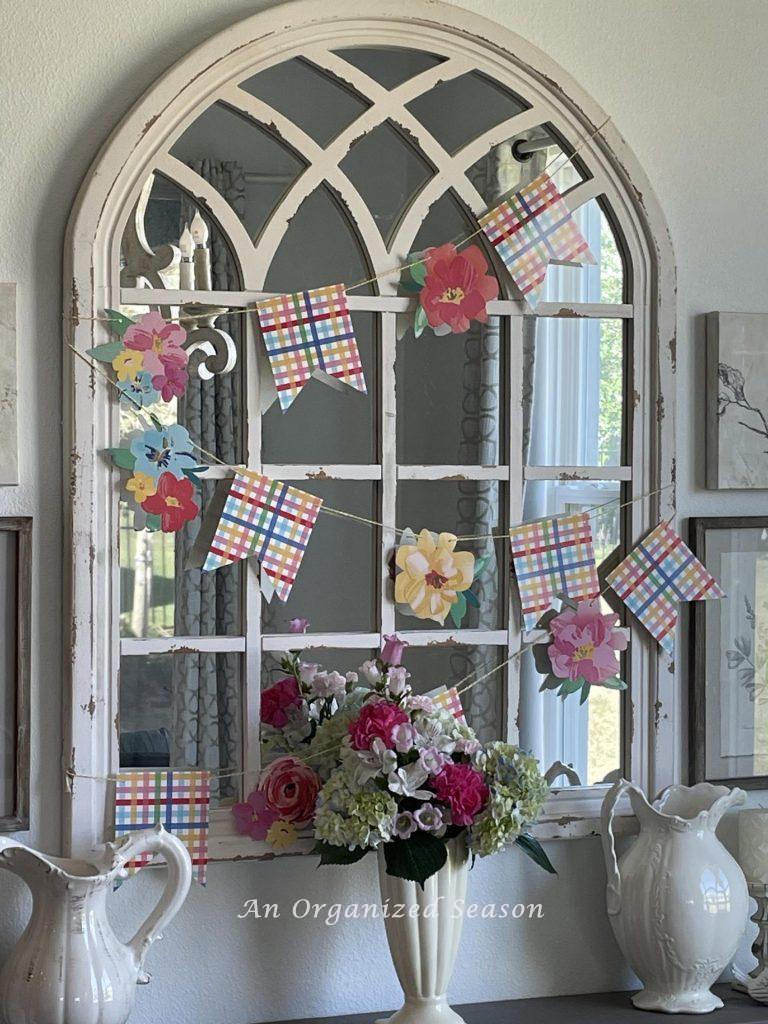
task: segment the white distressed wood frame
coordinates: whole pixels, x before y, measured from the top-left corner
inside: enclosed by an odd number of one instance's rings
[[[70,354],[70,343],[82,352],[106,339],[103,325],[95,320],[109,306],[195,301],[199,293],[119,287],[120,242],[126,221],[150,172],[159,171],[199,200],[228,236],[241,267],[242,291],[205,293],[207,302],[242,307],[263,296],[264,278],[287,224],[305,196],[324,179],[336,191],[365,243],[373,274],[391,270],[408,251],[430,204],[450,188],[475,215],[485,204],[464,173],[490,146],[545,121],[573,146],[606,120],[605,112],[538,49],[494,23],[434,0],[359,0],[352,11],[346,0],[295,0],[250,17],[200,46],[161,78],[110,137],[82,187],[70,220],[65,249],[64,363],[67,452],[64,471],[68,534],[71,550],[66,587],[65,767],[94,778],[76,777],[64,803],[64,832],[70,852],[85,853],[108,836],[112,818],[109,784],[100,780],[118,768],[118,674],[120,653],[144,654],[177,649],[241,651],[246,662],[244,760],[251,782],[259,766],[260,595],[256,583],[247,587],[245,637],[119,641],[117,480],[99,453],[116,437],[117,411],[103,381]],[[628,495],[668,489],[624,511],[626,537],[635,540],[662,516],[674,518],[674,434],[675,294],[674,261],[667,229],[647,179],[611,123],[578,154],[588,178],[565,195],[572,209],[599,195],[613,214],[631,271],[624,304],[539,305],[539,317],[620,317],[629,323],[628,422],[632,444],[630,464],[607,472],[596,467],[530,467],[526,479],[619,479]],[[211,186],[168,152],[193,119],[219,98],[265,124],[309,159],[307,167],[288,191],[254,246],[237,217]],[[393,440],[395,315],[408,310],[410,301],[395,295],[397,278],[382,279],[379,296],[350,295],[350,308],[381,314],[382,460],[377,466],[266,466],[271,475],[307,480],[331,478],[377,480],[384,496],[380,519],[394,527],[397,481],[407,479],[501,479],[509,483],[509,521],[521,518],[523,478],[521,467],[397,466]],[[671,664],[642,630],[633,629],[630,699],[625,723],[628,772],[647,791],[681,779],[681,701]],[[338,164],[361,133],[388,119],[410,134],[438,171],[399,222],[390,246],[380,237],[368,209]],[[370,100],[372,106],[323,150],[286,118],[237,87],[239,81],[299,54],[344,80]],[[523,97],[531,107],[450,156],[404,106],[438,82],[476,68]],[[388,92],[330,51],[357,44],[424,49],[445,57],[444,62]],[[603,787],[556,790],[536,831],[542,838],[594,833]],[[520,403],[522,316],[531,311],[502,277],[504,293],[488,310],[505,319],[509,336],[509,383],[513,409],[507,442],[510,452],[520,451],[522,434]],[[512,595],[507,630],[411,631],[410,643],[473,642],[514,652],[523,640]],[[309,644],[372,648],[394,627],[394,608],[385,591],[391,538],[382,537],[382,615],[380,632],[357,635],[327,634],[306,638]],[[272,856],[272,851],[233,834],[229,811],[215,811],[210,850],[213,858]],[[510,739],[516,735],[518,680],[515,666],[507,672],[506,722]],[[250,416],[248,430],[249,465],[260,468],[260,416]],[[251,408],[260,387],[253,358],[246,369]],[[265,636],[263,651],[284,651],[292,637]],[[246,315],[249,349],[255,344],[253,318]]]

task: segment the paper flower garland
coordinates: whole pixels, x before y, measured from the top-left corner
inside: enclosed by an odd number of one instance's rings
[[[314,816],[315,802],[322,784],[320,777],[304,762],[289,755],[275,759],[263,772],[256,789],[249,795],[244,803],[234,804],[232,811],[238,833],[248,835],[255,841],[266,841],[277,849],[285,849],[298,839],[297,827],[309,824]]]
[[[550,642],[534,646],[534,657],[537,670],[545,676],[539,691],[556,690],[562,699],[580,690],[582,705],[587,699],[593,685],[619,690],[626,689],[626,683],[617,676],[620,669],[618,653],[625,650],[628,645],[627,637],[617,626],[620,617],[614,613],[602,613],[597,600],[564,603],[564,610],[548,612],[538,625],[550,631]]]
[[[117,385],[125,398],[135,407],[147,408],[161,400],[166,403],[184,395],[189,380],[187,368],[189,357],[183,346],[187,336],[185,329],[178,324],[166,322],[158,312],[148,312],[135,321],[114,310],[105,310],[120,340],[89,349],[88,354],[98,361],[110,363],[117,376]]]
[[[469,246],[459,252],[454,244],[448,243],[427,250],[422,261],[408,268],[402,275],[401,287],[410,294],[418,293],[420,303],[417,309],[414,325],[415,336],[419,337],[428,325],[438,337],[451,333],[462,334],[468,330],[471,321],[486,322],[488,317],[486,303],[498,296],[498,281],[488,274],[488,263],[481,249],[475,245]]]
[[[163,427],[157,420],[153,420],[154,428],[136,432],[127,438],[128,445],[107,450],[116,467],[131,473],[123,488],[137,508],[133,528],[170,533],[176,532],[198,515],[200,508],[194,499],[195,487],[200,485],[196,474],[202,470],[192,451],[193,446],[187,430],[178,424]]]
[[[404,530],[395,557],[395,565],[402,571],[395,577],[395,601],[402,613],[444,624],[449,614],[455,626],[459,628],[470,604],[479,608],[479,601],[469,588],[488,562],[487,558],[477,559],[471,552],[455,551],[457,540],[455,535],[448,533],[435,534],[424,528],[417,537],[412,530]]]

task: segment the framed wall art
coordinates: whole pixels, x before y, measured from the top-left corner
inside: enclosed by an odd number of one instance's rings
[[[26,830],[29,826],[30,730],[31,588],[32,556],[32,519],[28,517],[0,518],[0,833]]]
[[[768,785],[768,517],[695,518],[691,520],[692,549],[720,582],[728,597],[723,601],[698,602],[692,609],[689,749],[691,781],[723,782],[750,788],[763,788]]]
[[[766,353],[768,349],[768,314],[711,312],[706,317],[707,348],[707,486],[712,489],[743,489],[768,488],[768,376],[764,371]]]

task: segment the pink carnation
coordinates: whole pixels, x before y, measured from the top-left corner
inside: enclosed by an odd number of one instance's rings
[[[387,749],[394,749],[393,732],[397,726],[410,723],[409,715],[402,709],[393,703],[383,700],[379,700],[364,705],[357,719],[350,723],[349,728],[353,749],[358,750],[370,750],[374,739],[380,739]]]
[[[293,706],[300,706],[302,702],[298,683],[295,677],[291,676],[283,678],[261,693],[261,720],[268,725],[279,729],[285,727],[288,721],[288,709]]]
[[[556,677],[575,681],[580,678],[591,684],[599,684],[618,674],[620,666],[617,652],[626,650],[628,642],[626,637],[616,626],[620,617],[614,613],[602,614],[597,601],[584,601],[579,603],[576,610],[567,610],[550,620],[550,625],[553,641],[548,650],[553,673]]]
[[[471,825],[478,814],[482,811],[489,797],[489,790],[482,773],[470,765],[450,763],[444,766],[431,783],[439,800],[447,803],[451,810],[452,824],[462,826]]]

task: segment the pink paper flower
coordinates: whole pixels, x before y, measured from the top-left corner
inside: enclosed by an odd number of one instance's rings
[[[387,665],[396,667],[401,664],[402,659],[405,648],[408,646],[408,642],[401,639],[395,634],[391,635],[384,635],[385,642],[381,652],[381,660]]]
[[[395,704],[385,700],[380,700],[365,704],[361,710],[359,715],[349,726],[349,733],[351,737],[352,747],[356,750],[370,750],[374,739],[380,739],[387,749],[393,749],[395,745],[393,734],[397,726],[410,723],[409,715]]]
[[[277,759],[268,766],[262,774],[258,788],[264,796],[268,807],[276,812],[278,818],[299,824],[310,822],[314,816],[315,802],[322,784],[318,775],[305,763],[291,756],[286,756]]]
[[[431,328],[448,327],[452,333],[465,333],[469,328],[470,321],[487,322],[486,303],[498,296],[498,283],[495,278],[487,274],[488,266],[487,260],[478,246],[472,245],[459,252],[451,242],[429,250],[425,256],[426,276],[420,295],[420,300]]]
[[[152,376],[151,382],[154,389],[159,392],[164,402],[169,402],[175,397],[180,397],[184,395],[188,384],[189,378],[187,370],[183,367],[162,359],[163,371]]]
[[[279,814],[267,805],[265,796],[258,789],[251,792],[244,803],[235,804],[232,809],[236,830],[239,834],[248,835],[255,841],[264,841],[270,828],[279,819]]]
[[[576,610],[568,609],[550,620],[550,625],[553,641],[548,650],[554,676],[572,681],[582,678],[591,684],[599,684],[617,675],[620,667],[617,652],[625,650],[628,644],[627,637],[616,627],[620,617],[613,613],[603,614],[600,610],[599,603],[595,600],[579,602]]]
[[[143,367],[153,375],[165,376],[166,365],[170,364],[179,367],[187,367],[188,355],[182,346],[186,338],[186,331],[178,324],[166,322],[159,312],[151,311],[140,317],[137,322],[128,327],[123,337],[123,342],[126,348],[144,352]]]
[[[482,773],[470,765],[450,763],[446,765],[431,782],[438,798],[450,806],[452,823],[461,826],[471,825],[488,800],[489,790]]]
[[[300,706],[302,701],[298,682],[295,677],[290,676],[279,680],[270,687],[264,690],[261,695],[261,718],[264,723],[278,729],[284,728],[288,721],[288,709],[293,706]]]

